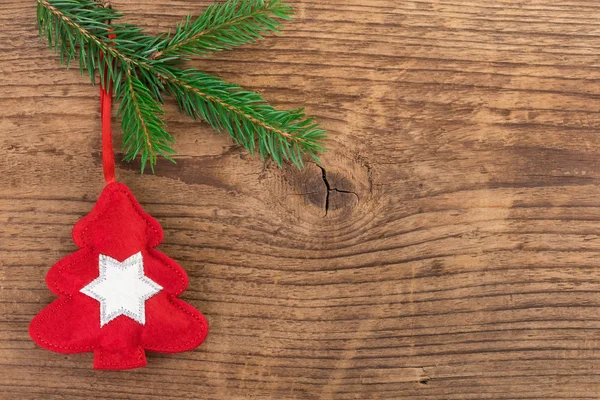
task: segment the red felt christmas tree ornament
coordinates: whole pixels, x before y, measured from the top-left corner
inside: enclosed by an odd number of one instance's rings
[[[192,350],[204,341],[208,332],[208,323],[199,311],[177,297],[187,288],[188,280],[185,271],[173,260],[154,249],[163,240],[163,232],[157,221],[145,213],[127,186],[115,181],[115,173],[110,122],[111,100],[110,90],[101,89],[101,102],[104,174],[107,183],[92,211],[78,222],[73,229],[73,240],[80,249],[57,262],[49,271],[46,278],[48,287],[59,297],[36,316],[30,324],[30,336],[40,346],[59,353],[93,352],[95,369],[127,369],[146,366],[145,350],[168,353]]]

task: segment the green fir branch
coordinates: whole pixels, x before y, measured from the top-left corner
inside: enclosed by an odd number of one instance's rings
[[[116,97],[120,102],[118,114],[122,117],[122,130],[124,135],[123,146],[126,155],[124,160],[131,161],[141,154],[141,169],[144,170],[148,162],[152,171],[158,155],[173,161],[170,155],[175,153],[171,146],[174,141],[170,134],[165,130],[166,125],[160,117],[164,113],[159,102],[153,97],[148,89],[131,69],[126,69],[124,80],[116,92]]]
[[[94,85],[97,72],[102,79],[105,71],[109,74],[106,76],[115,82],[120,66],[114,62],[115,60],[128,67],[139,66],[148,68],[170,61],[165,59],[153,60],[148,58],[149,53],[143,52],[154,38],[143,33],[143,29],[131,24],[108,24],[107,21],[118,20],[123,15],[112,9],[103,7],[94,0],[37,0],[37,18],[40,36],[48,41],[50,48],[59,54],[62,62],[69,67],[71,60],[78,58],[81,72],[87,72]]]
[[[216,3],[208,7],[198,18],[193,21],[190,15],[177,25],[173,35],[167,35],[161,42],[153,43],[156,47],[154,58],[187,55],[203,55],[215,51],[226,50],[261,39],[265,33],[277,33],[282,26],[277,19],[290,20],[293,10],[286,4],[279,0],[229,0],[224,3]]]
[[[95,83],[96,71],[107,71],[111,79],[115,74],[116,66],[111,61],[112,54],[104,52],[105,48],[104,43],[108,42],[109,28],[104,22],[109,19],[121,17],[113,9],[99,7],[94,3],[88,4],[76,1],[55,1],[37,0],[37,18],[40,37],[47,40],[49,47],[59,54],[61,63],[66,64],[68,69],[73,59],[78,59],[81,73],[87,72],[92,82]],[[78,15],[81,20],[76,23],[72,15]]]
[[[303,165],[302,153],[308,154],[318,162],[317,152],[325,151],[318,142],[325,137],[324,132],[314,123],[312,118],[306,118],[302,110],[279,111],[268,105],[264,99],[254,92],[242,90],[239,86],[227,83],[215,77],[193,69],[172,71],[174,76],[166,81],[166,88],[176,99],[181,110],[194,118],[202,118],[218,131],[226,131],[238,143],[254,154],[257,145],[262,159],[269,153],[280,167],[285,159],[291,161],[300,169]]]
[[[216,77],[191,69],[182,70],[178,66],[181,56],[188,54],[201,54],[209,48],[206,43],[213,43],[211,49],[224,48],[254,40],[261,35],[249,34],[250,25],[254,32],[273,31],[277,26],[264,11],[278,17],[289,15],[288,8],[278,0],[264,1],[250,0],[251,5],[242,5],[242,0],[232,0],[207,10],[213,23],[203,22],[212,33],[201,35],[200,25],[190,24],[189,35],[175,35],[167,42],[161,37],[156,38],[145,34],[142,29],[132,25],[106,22],[118,20],[122,15],[113,10],[102,7],[92,0],[37,0],[40,34],[47,39],[50,46],[61,55],[61,61],[68,66],[72,59],[79,59],[81,72],[87,72],[93,84],[98,70],[103,86],[110,79],[114,84],[124,135],[125,161],[141,156],[142,172],[148,163],[152,169],[159,155],[171,160],[173,138],[167,133],[162,118],[162,92],[174,95],[181,110],[194,118],[202,118],[218,131],[225,131],[238,143],[254,154],[256,147],[263,158],[270,155],[280,167],[283,161],[289,160],[300,168],[303,164],[302,156],[306,153],[318,161],[317,153],[323,151],[322,141],[326,135],[311,118],[306,117],[301,110],[277,111],[257,94],[227,83]],[[202,37],[212,39],[202,43]],[[240,28],[243,20],[247,28]],[[255,7],[259,2],[263,8]],[[230,36],[237,39],[225,39]]]

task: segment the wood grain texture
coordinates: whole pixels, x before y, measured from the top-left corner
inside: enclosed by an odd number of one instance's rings
[[[159,248],[187,269],[191,285],[182,297],[206,314],[212,330],[206,343],[196,351],[178,355],[150,355],[148,368],[126,372],[93,372],[90,354],[64,356],[38,349],[26,334],[32,316],[54,299],[43,280],[52,263],[76,249],[69,234],[77,219],[89,212],[102,187],[98,93],[75,71],[65,71],[37,37],[33,1],[1,0],[0,7],[0,390],[1,399],[598,399],[600,395],[600,67],[600,4],[591,0],[404,0],[295,0],[296,20],[288,24],[283,35],[195,61],[190,64],[260,92],[277,107],[307,106],[330,133],[322,166],[310,164],[303,172],[262,163],[208,127],[178,114],[172,101],[167,104],[167,124],[177,140],[177,164],[160,163],[155,176],[137,174],[138,165],[120,164],[117,172],[147,210],[163,225],[166,240]],[[114,6],[155,33],[169,29],[187,13],[198,14],[210,1],[113,0]]]

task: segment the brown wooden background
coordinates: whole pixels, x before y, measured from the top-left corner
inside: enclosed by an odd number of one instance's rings
[[[73,224],[90,210],[102,187],[98,93],[76,70],[65,71],[36,35],[34,1],[0,0],[0,399],[599,399],[600,391],[600,3],[592,0],[366,0],[293,0],[298,15],[281,36],[196,61],[193,65],[260,92],[277,107],[306,106],[330,132],[322,167],[312,164],[302,172],[265,165],[206,126],[179,115],[173,103],[167,105],[169,129],[177,138],[177,165],[160,163],[155,176],[137,174],[138,165],[120,164],[118,174],[165,229],[166,239],[160,249],[181,263],[190,275],[190,286],[183,298],[204,312],[212,327],[208,340],[199,350],[179,355],[150,355],[148,368],[125,372],[93,372],[90,354],[64,356],[38,349],[26,334],[31,317],[54,299],[43,279],[52,263],[76,249],[69,236]],[[187,13],[198,14],[210,0],[114,0],[114,6],[155,33],[170,28]]]

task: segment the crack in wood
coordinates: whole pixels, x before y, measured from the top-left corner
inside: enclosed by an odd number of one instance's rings
[[[330,203],[330,195],[332,191],[338,192],[339,193],[343,193],[352,194],[356,196],[358,202],[361,200],[356,192],[340,189],[331,186],[327,178],[327,173],[324,167],[320,165],[316,164],[319,169],[321,170],[322,174],[322,179],[326,187],[325,209],[325,213],[323,217],[326,217],[328,214]]]

